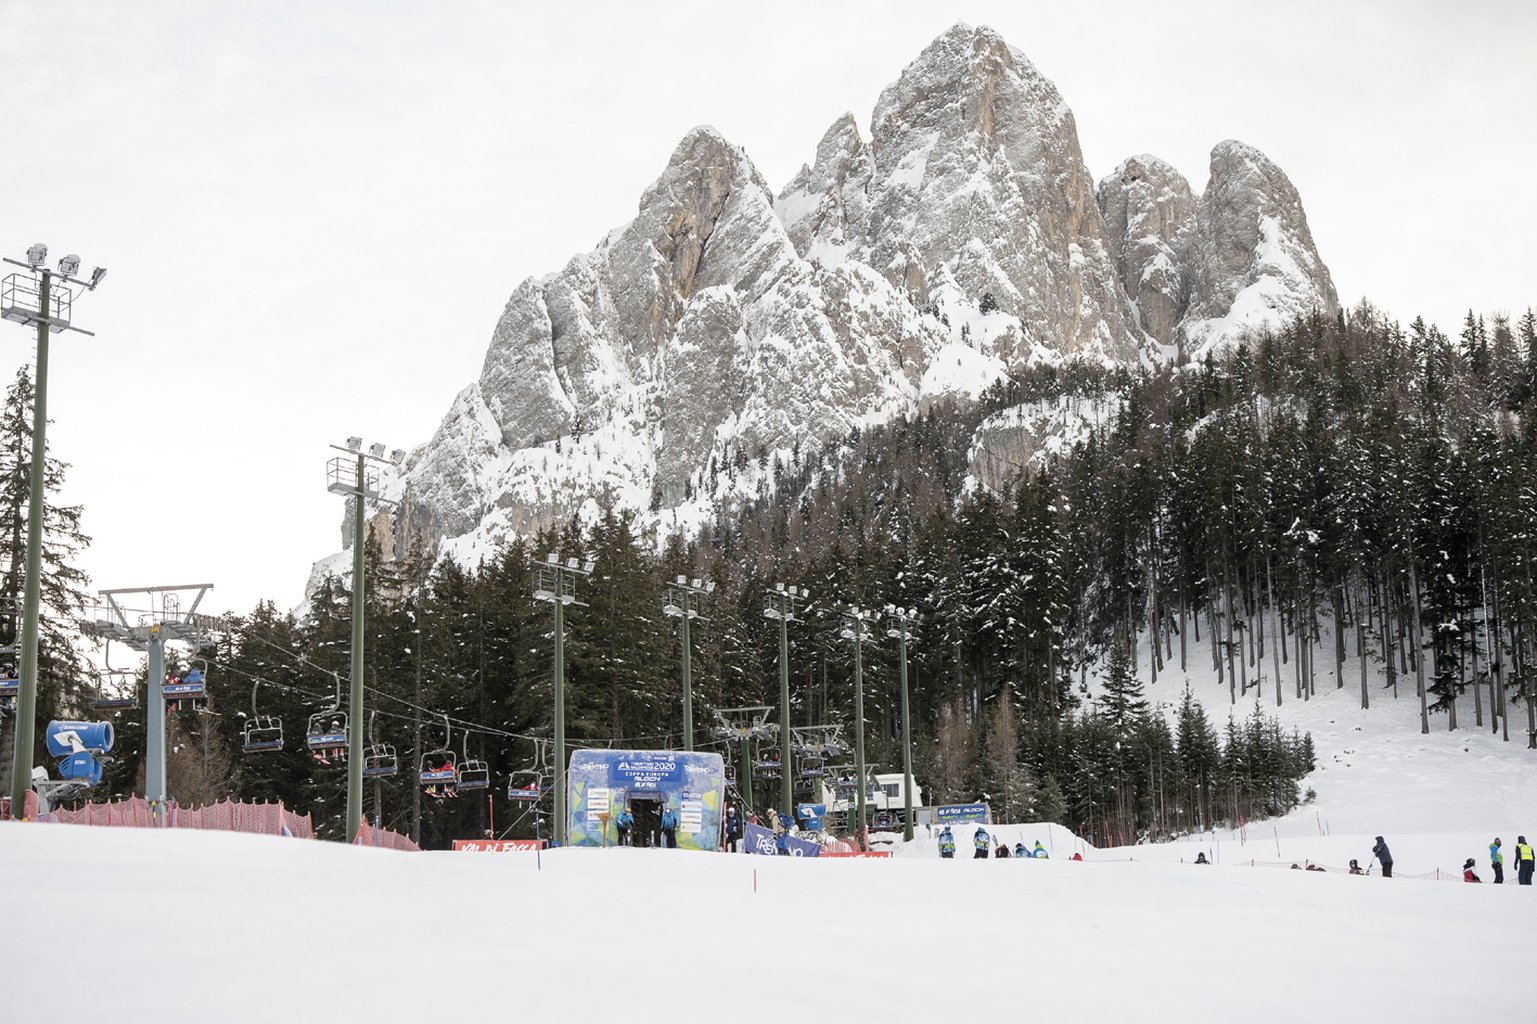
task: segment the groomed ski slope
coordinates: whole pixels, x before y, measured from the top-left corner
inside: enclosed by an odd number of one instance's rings
[[[543,854],[411,854],[256,836],[0,823],[0,894],[7,958],[0,1022],[56,1019],[61,999],[92,1001],[94,1017],[122,1022],[319,1020],[432,1022],[457,1019],[680,1021],[806,1013],[849,1021],[1067,1020],[1437,1022],[1532,1019],[1529,984],[1537,887],[1479,885],[1415,880],[1406,875],[1457,871],[1470,855],[1487,883],[1486,844],[1499,834],[1511,861],[1518,831],[1537,839],[1537,762],[1515,720],[1510,744],[1472,727],[1448,734],[1441,718],[1421,737],[1411,680],[1396,703],[1373,683],[1374,710],[1361,712],[1353,662],[1342,691],[1321,673],[1315,700],[1299,703],[1287,692],[1281,720],[1313,732],[1320,767],[1306,782],[1318,799],[1283,818],[1166,843],[1095,850],[1058,825],[996,826],[998,838],[1048,846],[1052,860],[971,860],[971,826],[957,827],[958,860],[941,861],[924,835],[887,860],[803,860],[644,850],[563,850]],[[1394,880],[1276,868],[1289,862],[1368,863],[1373,834],[1386,834],[1396,859]],[[1229,705],[1204,649],[1190,652],[1190,684],[1220,729]],[[1155,702],[1177,702],[1186,677],[1170,671],[1147,694]],[[1214,867],[1189,864],[1204,849]],[[1268,677],[1261,698],[1274,713]]]
[[[835,1019],[888,1021],[1133,1019],[1141,1022],[1207,1019],[1217,1012],[1245,1022],[1524,1020],[1537,889],[1391,880],[1291,871],[1108,860],[801,860],[649,850],[570,850],[534,855],[411,854],[256,836],[0,823],[0,896],[7,920],[7,977],[0,1020],[53,1020],[61,998],[91,1002],[93,1017],[118,1021],[433,1021],[464,1019],[672,1021],[762,1015],[798,1008]]]

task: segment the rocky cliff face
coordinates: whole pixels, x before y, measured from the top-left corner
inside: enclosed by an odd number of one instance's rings
[[[1211,183],[1199,198],[1175,169],[1152,157],[1133,157],[1095,187],[1081,155],[1073,116],[1051,82],[991,30],[957,25],[932,43],[879,97],[868,141],[851,115],[836,120],[818,143],[815,158],[776,197],[745,153],[708,127],[689,132],[640,201],[636,218],[552,275],[516,286],[495,328],[480,376],[458,396],[433,439],[412,453],[400,485],[398,530],[421,533],[466,560],[560,518],[610,505],[633,509],[659,531],[692,530],[725,504],[767,487],[773,458],[790,459],[860,426],[910,414],[942,395],[973,396],[1002,374],[1033,362],[1079,358],[1124,363],[1207,349],[1288,315],[1337,302],[1291,183],[1262,153],[1226,142],[1213,151]]]

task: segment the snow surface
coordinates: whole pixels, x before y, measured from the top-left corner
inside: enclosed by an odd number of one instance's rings
[[[893,859],[815,861],[652,850],[560,850],[543,854],[408,854],[320,842],[215,833],[0,822],[0,898],[13,939],[8,975],[35,983],[6,986],[0,1022],[56,1019],[60,950],[89,975],[98,1012],[112,1021],[430,1020],[515,1013],[517,1019],[657,1021],[796,1010],[860,1020],[933,1023],[957,1012],[982,1019],[1099,1019],[1123,1006],[1140,1023],[1230,1017],[1252,1024],[1271,1022],[1532,1020],[1520,969],[1528,964],[1537,887],[1470,885],[1408,877],[1458,874],[1470,855],[1487,883],[1487,843],[1498,834],[1511,861],[1517,833],[1537,834],[1537,758],[1516,728],[1510,743],[1472,725],[1471,698],[1460,709],[1469,728],[1420,735],[1412,680],[1395,701],[1372,670],[1372,711],[1361,712],[1356,662],[1346,661],[1343,689],[1334,689],[1332,659],[1319,654],[1318,696],[1296,701],[1287,669],[1283,706],[1276,710],[1269,665],[1262,667],[1261,706],[1313,735],[1320,767],[1304,783],[1318,798],[1283,818],[1161,843],[1098,850],[1056,824],[988,826],[999,840],[1047,846],[1050,860],[971,860],[973,826],[956,826],[957,860],[940,861],[932,834],[907,844],[879,835]],[[1228,713],[1249,716],[1255,694],[1231,707],[1204,645],[1191,644],[1183,674],[1176,653],[1147,696],[1168,710],[1189,685],[1220,729]],[[1368,865],[1373,835],[1384,834],[1395,855],[1394,880],[1341,874],[1351,857]],[[1326,866],[1324,873],[1288,870],[1308,860]],[[1145,643],[1138,653],[1142,680],[1150,674]],[[1215,866],[1190,864],[1203,851]]]
[[[0,900],[32,940],[11,945],[9,986],[0,1003],[4,1020],[56,1020],[61,948],[90,976],[93,1006],[113,1021],[436,1020],[515,1015],[516,1019],[665,1021],[766,1013],[789,1006],[861,1020],[933,1022],[960,1005],[975,1019],[1072,1019],[1104,1016],[1107,995],[1134,1008],[1136,1021],[1188,1021],[1222,1008],[1243,1021],[1463,1021],[1521,1013],[1529,998],[1513,970],[1525,961],[1537,889],[1402,882],[1339,875],[1107,860],[969,861],[920,858],[816,861],[649,850],[566,850],[543,854],[407,854],[326,843],[227,834],[5,823],[0,826]]]

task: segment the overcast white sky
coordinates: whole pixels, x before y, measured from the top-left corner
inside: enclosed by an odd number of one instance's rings
[[[826,126],[847,110],[866,126],[879,90],[954,20],[994,26],[1056,83],[1074,112],[1085,157],[1096,178],[1133,153],[1156,153],[1204,188],[1210,146],[1232,136],[1265,150],[1298,186],[1319,248],[1346,303],[1365,296],[1406,321],[1421,313],[1454,333],[1465,309],[1519,311],[1537,302],[1537,192],[1529,184],[1537,93],[1537,5],[1522,2],[1262,3],[865,2],[661,3],[85,3],[0,0],[0,254],[19,258],[35,240],[111,269],[100,289],[77,303],[76,322],[98,336],[56,336],[51,355],[51,451],[72,464],[66,498],[85,504],[94,587],[213,582],[212,606],[245,612],[261,598],[296,604],[311,561],[340,547],[341,501],[325,492],[326,446],[354,433],[406,449],[429,438],[456,392],[475,377],[503,301],[522,277],[547,274],[633,216],[639,196],[690,126],[711,123],[747,151],[776,190],[808,159]],[[0,323],[0,369],[6,381],[33,350],[32,332]]]

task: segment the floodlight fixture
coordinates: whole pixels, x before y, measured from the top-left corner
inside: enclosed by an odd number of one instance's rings
[[[583,563],[582,572],[590,575],[594,570],[595,566],[595,562],[591,560],[588,560]]]
[[[348,450],[356,452],[360,450],[362,443],[362,438],[359,436],[352,436],[347,439],[346,446]]]
[[[47,253],[47,246],[43,243],[36,243],[27,250],[26,256],[28,264],[34,269],[40,269],[46,261]]]
[[[679,585],[685,585],[687,581],[686,576],[679,574],[676,578],[675,582]]]
[[[107,269],[103,267],[95,267],[92,271],[88,285],[88,289],[94,290],[107,273]]]
[[[376,459],[383,459],[385,454],[385,444],[376,442],[369,447],[369,455]]]
[[[566,568],[574,570],[578,567],[578,560],[573,556],[566,559]]]
[[[691,582],[692,588],[696,590],[702,589],[702,581],[698,578],[694,578]]]
[[[560,565],[560,559],[557,553],[552,552],[546,555],[546,560],[547,564],[554,566]]]
[[[390,460],[394,465],[399,466],[403,464],[407,453],[402,449],[396,449],[391,452]]]
[[[786,588],[784,583],[780,582],[775,584],[775,590],[778,592],[785,592]]]
[[[60,259],[58,264],[59,272],[66,277],[71,277],[78,272],[80,264],[80,257],[76,254],[68,254]]]

